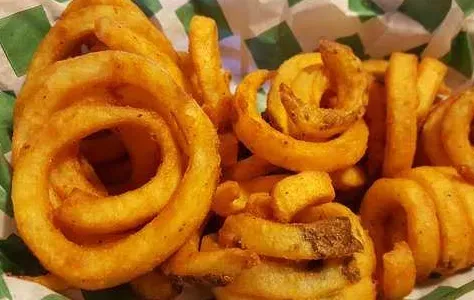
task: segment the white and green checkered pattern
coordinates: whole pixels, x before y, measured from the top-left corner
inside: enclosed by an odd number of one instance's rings
[[[357,55],[363,58],[375,57],[380,58],[387,57],[392,51],[406,51],[420,55],[437,57],[450,66],[449,83],[459,85],[472,81],[474,70],[474,0],[152,0],[133,0],[155,23],[162,28],[178,50],[187,50],[187,33],[192,15],[199,14],[211,17],[218,23],[220,44],[225,66],[231,70],[237,80],[246,73],[257,68],[275,69],[287,58],[302,51],[313,51],[321,38],[332,39],[351,46]],[[0,155],[0,239],[0,272],[21,275],[35,275],[44,271],[15,233],[11,203],[9,198],[11,174],[7,160],[9,155],[12,129],[12,110],[15,97],[21,86],[30,60],[38,44],[64,9],[69,0],[0,0],[0,147],[6,158]],[[0,299],[27,299],[59,300],[64,298],[42,287],[7,276],[0,276]],[[96,292],[73,291],[69,296],[76,299],[94,300],[115,299],[135,299],[128,285],[113,289]],[[459,290],[448,287],[441,287],[424,299],[452,299],[459,291],[472,289],[469,284]],[[449,278],[443,285],[458,287],[473,279],[474,271]],[[408,299],[417,299],[433,290],[439,283],[414,291]],[[462,299],[473,299],[474,295],[464,295]],[[179,299],[192,299],[189,295]]]

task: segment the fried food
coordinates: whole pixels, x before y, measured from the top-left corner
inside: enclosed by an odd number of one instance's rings
[[[321,108],[314,105],[313,101],[304,101],[295,96],[289,86],[282,82],[279,88],[281,101],[287,112],[289,117],[297,129],[298,135],[304,139],[316,139],[327,138],[346,131],[351,125],[363,116],[367,102],[367,89],[369,82],[367,74],[361,69],[361,63],[357,57],[353,54],[351,49],[346,46],[328,41],[324,40],[320,42],[320,49],[323,63],[329,78],[329,81],[334,83],[337,94],[337,100],[334,107],[330,108]],[[323,95],[323,90],[317,94]],[[314,100],[318,103],[321,100]]]
[[[436,59],[429,57],[424,57],[421,61],[418,67],[418,75],[417,84],[418,102],[417,114],[418,122],[421,123],[423,122],[429,112],[431,107],[434,102],[448,69],[446,65]]]
[[[240,160],[225,171],[224,177],[233,180],[241,181],[242,180],[249,180],[256,177],[261,176],[267,175],[280,169],[279,168],[265,160],[255,155],[253,155],[244,159]]]
[[[426,155],[432,165],[439,166],[448,166],[452,164],[444,148],[444,144],[442,140],[441,133],[443,121],[447,111],[452,103],[453,103],[453,99],[448,99],[450,100],[443,101],[436,105],[428,116],[421,133],[422,150]]]
[[[394,249],[384,254],[382,259],[383,263],[383,274],[382,281],[384,297],[387,299],[400,299],[409,294],[415,285],[416,277],[416,269],[413,255],[407,243],[403,241],[394,244]]]
[[[208,210],[217,178],[219,161],[217,150],[217,136],[210,122],[193,101],[168,77],[163,68],[158,67],[157,63],[129,53],[108,51],[89,54],[69,60],[56,63],[45,72],[45,77],[37,76],[39,89],[35,94],[39,97],[46,95],[50,106],[42,105],[43,116],[56,107],[63,94],[77,86],[93,84],[94,80],[103,81],[122,82],[135,85],[145,89],[154,95],[155,103],[147,103],[168,118],[172,115],[173,119],[166,120],[174,136],[178,132],[184,135],[189,144],[182,145],[188,155],[188,167],[169,204],[149,224],[127,238],[97,246],[79,246],[67,240],[50,222],[46,217],[49,210],[46,176],[40,174],[48,168],[51,156],[66,145],[95,131],[126,122],[147,125],[146,120],[157,119],[151,112],[128,108],[102,107],[97,108],[92,105],[75,106],[60,112],[35,136],[35,141],[27,142],[27,150],[18,162],[15,173],[13,195],[19,231],[24,239],[46,268],[58,275],[74,286],[90,289],[109,287],[125,282],[152,269],[169,256],[170,252],[182,245],[188,235],[199,226]],[[62,81],[64,89],[53,93],[44,88],[41,82],[59,82],[67,73],[75,80]],[[122,264],[127,246],[134,248],[134,255],[139,251],[143,251],[139,260],[129,259],[136,262],[133,266]],[[54,247],[45,247],[36,237],[43,237],[49,241],[54,240]],[[79,263],[71,274],[70,255]],[[37,165],[38,176],[34,176],[28,166]],[[31,189],[21,189],[22,183],[31,181]],[[146,73],[155,75],[142,80]],[[112,271],[108,266],[120,264]],[[158,242],[160,238],[171,239],[164,242]],[[121,73],[115,72],[116,67],[120,67]],[[159,96],[166,91],[167,97]],[[152,245],[143,241],[154,241]],[[90,265],[98,266],[90,270]],[[178,103],[173,99],[182,99]],[[178,113],[186,110],[187,114]],[[35,230],[41,230],[41,235]],[[33,106],[29,113],[34,111]],[[35,210],[29,209],[34,206]]]
[[[387,103],[386,136],[383,169],[383,176],[388,177],[393,176],[399,172],[411,168],[413,163],[416,148],[417,132],[417,117],[416,112],[419,102],[417,94],[417,57],[413,55],[401,53],[392,53],[385,78],[387,95]]]
[[[237,116],[234,126],[234,130],[238,138],[256,155],[275,165],[294,171],[314,170],[330,172],[354,165],[364,154],[366,147],[368,131],[364,121],[360,120],[355,123],[346,131],[336,138],[325,142],[308,142],[295,139],[276,130],[264,121],[256,109],[256,97],[257,89],[269,78],[270,74],[267,70],[260,70],[247,75],[237,88],[234,104]],[[327,157],[334,157],[334,159],[327,159]]]
[[[453,102],[446,111],[442,125],[441,132],[441,137],[446,153],[454,167],[457,168],[460,173],[471,182],[474,182],[474,176],[472,176],[474,167],[474,151],[469,139],[469,135],[471,128],[471,123],[474,116],[473,110],[474,104],[474,90],[470,89],[463,93],[456,99]]]
[[[249,180],[237,182],[238,181],[225,181],[218,186],[215,192],[211,209],[220,216],[225,217],[245,211],[254,209],[261,210],[261,194],[268,194],[278,182],[284,179],[288,175],[270,175],[268,176],[261,176]],[[270,201],[267,208],[271,210]]]
[[[147,183],[140,188],[115,196],[101,198],[100,201],[93,198],[84,199],[80,198],[70,199],[64,202],[55,212],[55,217],[63,225],[83,234],[92,233],[102,234],[120,232],[135,228],[156,216],[167,203],[178,185],[181,178],[181,162],[178,149],[170,131],[163,119],[156,117],[149,121],[154,123],[153,126],[147,125],[150,129],[155,141],[159,144],[162,152],[161,163],[154,177]],[[150,158],[150,155],[137,157]]]
[[[268,97],[267,109],[273,126],[278,130],[285,134],[289,134],[297,129],[291,122],[281,100],[280,87],[283,84],[289,86],[302,70],[307,70],[308,67],[318,66],[322,66],[322,58],[320,53],[304,53],[292,57],[286,61],[279,67],[271,86]],[[329,80],[324,80],[324,75],[319,78],[327,82],[320,84],[325,90],[329,83]],[[296,94],[301,96],[305,99],[301,94]]]
[[[335,199],[335,192],[331,183],[331,179],[328,174],[324,172],[306,171],[288,177],[276,183],[271,192],[273,200],[272,204],[274,217],[279,221],[285,223],[290,222],[295,214],[307,207],[313,205],[326,203]]]
[[[411,170],[404,171],[392,179],[379,179],[370,187],[364,198],[361,208],[361,218],[374,242],[377,255],[377,276],[382,282],[380,289],[384,296],[391,299],[397,299],[410,293],[415,283],[415,276],[417,282],[423,281],[432,273],[448,275],[471,266],[473,262],[472,205],[471,206],[472,187],[464,181],[454,168],[446,167],[419,167]]]
[[[271,257],[278,257],[292,260],[329,258],[345,256],[349,255],[361,249],[361,245],[359,241],[353,237],[351,230],[351,224],[347,218],[335,218],[321,221],[310,224],[282,224],[262,219],[246,214],[240,214],[227,217],[222,228],[219,230],[219,243],[227,247],[235,246],[254,251],[259,254]]]
[[[362,168],[357,165],[346,169],[336,171],[329,174],[330,177],[335,190],[340,191],[348,191],[363,188],[367,183],[367,176]]]
[[[166,274],[182,281],[187,282],[205,284],[213,286],[224,286],[230,283],[244,270],[254,267],[260,263],[259,257],[255,252],[236,248],[219,249],[210,251],[199,251],[199,234],[194,234],[171,258],[162,268]]]
[[[189,34],[189,51],[196,76],[202,91],[203,109],[213,122],[216,127],[220,129],[225,128],[230,121],[231,101],[231,96],[227,79],[225,73],[221,72],[221,61],[218,43],[218,38],[217,25],[213,19],[202,16],[196,16],[191,19]]]

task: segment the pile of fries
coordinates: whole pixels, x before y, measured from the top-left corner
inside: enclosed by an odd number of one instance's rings
[[[70,288],[97,290],[129,282],[142,299],[173,299],[186,284],[209,287],[218,299],[375,299],[378,294],[388,299],[399,299],[409,294],[415,285],[435,273],[445,276],[474,264],[474,152],[469,137],[474,111],[474,90],[453,97],[443,81],[448,68],[436,59],[394,52],[388,60],[359,60],[348,46],[321,39],[317,52],[299,54],[285,61],[276,71],[256,70],[241,80],[233,96],[229,89],[230,73],[222,68],[215,21],[196,15],[190,22],[188,52],[176,52],[168,40],[130,0],[73,0],[38,48],[15,106],[13,146],[13,203],[19,234],[50,274],[37,277],[22,277],[60,291]],[[257,90],[270,79],[266,113],[257,112]],[[359,216],[339,202],[355,204],[364,193]]]

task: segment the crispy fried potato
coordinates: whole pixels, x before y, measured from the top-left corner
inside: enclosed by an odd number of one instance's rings
[[[367,59],[369,60],[362,61],[362,66],[365,71],[371,74],[376,78],[380,80],[383,80],[385,76],[386,70],[388,69],[389,63],[388,61],[379,59]]]
[[[327,108],[315,107],[313,103],[299,99],[293,92],[287,84],[281,83],[279,88],[281,101],[288,113],[288,115],[303,139],[320,139],[330,137],[345,131],[356,121],[363,116],[368,99],[368,94],[367,90],[369,83],[367,74],[362,70],[360,61],[353,53],[349,47],[331,41],[323,40],[320,43],[320,49],[323,62],[330,80],[335,85],[335,89],[337,93],[337,100],[333,107]],[[322,72],[320,76],[324,76]],[[322,94],[324,90],[318,94]]]
[[[214,234],[210,234],[204,235],[201,239],[201,241],[199,251],[203,252],[214,251],[218,250],[223,249],[218,243],[218,237],[216,233],[212,233]]]
[[[225,286],[231,282],[244,270],[250,268],[259,264],[260,262],[258,255],[252,251],[235,248],[221,249],[210,251],[199,251],[199,235],[194,233],[183,246],[162,268],[167,275],[172,276],[179,280],[186,282],[206,284],[213,286]]]
[[[367,176],[362,168],[356,165],[346,169],[336,171],[329,174],[330,177],[335,190],[339,191],[345,191],[352,190],[364,187],[367,183]]]
[[[162,154],[162,161],[155,175],[152,180],[138,189],[132,190],[120,195],[94,199],[68,198],[55,212],[55,217],[63,225],[77,232],[86,233],[104,234],[120,232],[135,228],[153,218],[168,202],[178,185],[182,175],[181,170],[181,162],[177,146],[168,127],[162,118],[153,117],[154,127],[152,132],[155,142],[160,145]],[[143,162],[134,164],[138,167],[146,164],[146,159],[151,164],[151,156],[139,152],[135,159]],[[137,139],[140,134],[136,133]],[[131,210],[135,213],[130,214]]]
[[[454,100],[450,107],[446,111],[441,130],[441,138],[447,155],[452,163],[452,165],[456,167],[463,177],[472,183],[474,182],[474,150],[469,139],[469,134],[471,130],[471,123],[474,117],[474,89],[470,89],[461,94],[458,98]]]
[[[250,195],[245,208],[245,212],[259,218],[270,220],[273,219],[273,207],[272,209],[273,200],[272,196],[267,192],[258,192]]]
[[[218,35],[216,23],[213,19],[202,16],[196,16],[191,19],[189,34],[189,51],[197,78],[202,91],[203,101],[203,110],[206,112],[217,128],[221,129],[226,127],[230,120],[231,106],[231,94],[229,89],[228,80],[225,74],[221,72],[221,61],[218,43]]]
[[[310,171],[306,171],[295,175],[290,176],[276,183],[271,193],[273,200],[272,207],[275,218],[281,222],[290,222],[295,214],[307,207],[313,205],[325,203],[334,200],[335,196],[335,192],[331,183],[331,179],[327,173],[323,172]]]
[[[239,161],[235,164],[225,171],[224,177],[231,180],[243,181],[244,180],[249,180],[253,178],[269,174],[280,169],[273,165],[264,159],[263,159],[255,155],[249,157]]]
[[[276,165],[293,171],[316,170],[329,172],[348,167],[355,164],[365,153],[368,135],[368,130],[363,120],[358,121],[338,137],[330,141],[318,143],[297,140],[276,130],[263,120],[256,108],[256,94],[259,87],[270,77],[270,73],[264,69],[247,75],[238,87],[235,96],[234,107],[237,113],[237,118],[234,124],[234,131],[241,142],[256,155]],[[326,159],[332,156],[336,159]]]
[[[402,177],[411,179],[419,183],[427,192],[430,196],[436,208],[437,216],[439,222],[441,245],[441,250],[440,259],[438,265],[438,271],[442,274],[451,274],[458,270],[462,269],[469,265],[470,261],[469,252],[472,245],[472,237],[470,224],[460,197],[449,180],[435,169],[430,167],[419,167],[399,174]],[[459,243],[462,239],[463,243]]]
[[[386,139],[383,168],[383,175],[387,177],[391,177],[404,170],[411,168],[414,158],[416,148],[417,132],[417,121],[416,111],[419,103],[417,93],[417,58],[415,55],[400,53],[392,53],[386,75],[387,103],[387,117],[386,122],[387,126]]]
[[[347,218],[343,217],[323,220],[310,224],[282,224],[255,217],[248,214],[240,214],[227,217],[222,228],[219,230],[219,243],[227,247],[231,247],[236,246],[254,251],[261,255],[272,257],[294,260],[308,259],[306,260],[346,256],[360,250],[362,246],[358,240],[352,235],[351,228],[351,224]]]
[[[437,266],[440,255],[440,231],[435,229],[438,228],[438,222],[436,208],[429,194],[424,190],[422,186],[413,180],[396,178],[397,179],[379,179],[370,187],[363,199],[360,211],[362,223],[369,233],[374,243],[375,249],[377,254],[378,276],[382,276],[382,255],[386,252],[387,224],[387,220],[391,217],[393,212],[404,209],[407,220],[407,241],[414,256],[417,273],[417,279],[421,280],[425,279],[434,271]]]
[[[17,143],[26,142],[28,151],[17,161],[13,182],[12,195],[18,229],[25,242],[48,270],[75,286],[86,289],[101,289],[124,283],[158,266],[185,242],[186,238],[200,226],[209,209],[219,170],[219,159],[217,151],[217,135],[211,123],[194,101],[173,82],[159,62],[152,61],[137,55],[119,51],[104,51],[84,55],[57,63],[27,80],[37,88],[30,94],[28,112],[23,111],[28,121],[22,131],[16,133]],[[157,113],[126,107],[99,107],[89,104],[79,107],[70,107],[51,117],[58,107],[68,107],[70,98],[66,96],[72,91],[100,84],[111,85],[130,84],[147,90],[154,97],[147,99],[148,107],[164,116],[172,132],[187,142],[180,145],[187,156],[188,164],[182,181],[165,208],[145,226],[119,240],[99,245],[80,245],[68,240],[51,220],[52,215],[48,191],[48,171],[55,153],[93,132],[127,123],[137,122],[144,125]],[[45,88],[61,83],[61,90]],[[36,135],[34,140],[26,141],[30,133]],[[134,249],[132,257],[128,257],[130,252],[123,249]],[[33,170],[29,169],[31,165],[37,166]],[[28,190],[21,187],[28,184]],[[45,126],[44,117],[49,121]]]
[[[172,57],[165,53],[160,48],[160,44],[156,44],[151,41],[148,36],[142,36],[135,32],[124,23],[120,23],[110,18],[105,17],[97,20],[94,27],[94,33],[100,41],[104,43],[109,49],[124,51],[141,55],[151,59],[159,61],[165,66],[171,77],[179,86],[184,88],[188,92],[190,92],[190,88],[188,83],[182,72],[179,68],[177,64],[174,56]]]
[[[220,216],[225,217],[242,212],[245,208],[247,204],[248,198],[248,193],[240,187],[239,183],[235,181],[225,181],[218,186],[216,190],[214,195],[212,204],[211,209]]]
[[[322,65],[322,59],[320,53],[304,53],[302,54],[296,55],[281,64],[271,86],[268,97],[267,109],[273,126],[278,130],[285,134],[288,134],[296,129],[292,123],[281,101],[279,89],[282,83],[290,86],[292,82],[301,70],[311,66],[315,66]]]
[[[350,266],[344,261],[328,259],[323,261],[323,267],[313,270],[305,263],[299,263],[284,261],[273,261],[267,260],[256,266],[243,272],[230,284],[225,288],[231,291],[254,297],[263,297],[269,299],[319,299],[334,294],[350,284],[356,282],[360,279],[358,274],[352,270]]]
[[[383,296],[387,299],[401,299],[409,294],[413,289],[416,279],[416,270],[413,255],[407,243],[403,241],[395,244],[393,250],[384,254],[383,257],[383,276],[381,279],[383,287]]]
[[[432,165],[439,166],[448,166],[452,164],[450,159],[445,151],[441,133],[443,125],[444,116],[455,99],[448,99],[448,100],[440,102],[431,112],[428,116],[426,121],[423,126],[421,133],[421,138],[422,150],[426,155]]]
[[[418,98],[419,102],[417,110],[418,123],[421,124],[429,113],[431,107],[435,100],[437,94],[440,88],[448,69],[447,66],[438,60],[430,57],[424,57],[421,61],[418,67],[418,73],[417,88]]]

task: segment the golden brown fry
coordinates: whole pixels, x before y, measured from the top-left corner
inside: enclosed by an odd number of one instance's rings
[[[239,182],[233,181],[225,181],[218,186],[214,195],[212,210],[219,215],[224,217],[241,212],[250,210],[256,213],[259,211],[265,212],[269,209],[271,213],[271,203],[263,200],[268,197],[262,197],[262,194],[266,194],[270,197],[268,194],[276,183],[285,178],[288,175],[270,175],[268,176],[263,176],[248,180]]]
[[[367,183],[367,176],[362,168],[356,165],[346,169],[336,171],[329,174],[330,177],[335,190],[345,191],[352,190],[364,187]]]
[[[218,237],[216,233],[212,233],[214,234],[208,234],[202,237],[201,240],[199,251],[203,252],[214,251],[218,250],[223,249],[218,243]]]
[[[295,214],[307,207],[332,201],[335,197],[335,192],[331,183],[331,179],[327,173],[323,172],[310,171],[306,171],[295,175],[290,176],[278,182],[274,187],[271,194],[273,198],[272,209],[273,207],[273,213],[276,219],[281,222],[290,222]]]
[[[474,230],[474,187],[463,179],[454,168],[448,167],[437,167],[436,170],[441,173],[448,178],[453,185],[462,202],[465,211],[468,219],[471,230]],[[470,264],[472,265],[474,262],[474,242],[471,246],[470,255]]]
[[[305,103],[311,103],[315,107],[319,107],[321,99],[324,93],[329,86],[329,79],[324,70],[324,66],[319,64],[317,65],[311,65],[307,67],[302,69],[300,73],[298,73],[291,83],[291,89],[295,96],[299,99]]]
[[[172,81],[159,63],[129,53],[117,51],[103,51],[56,63],[28,80],[38,87],[29,99],[28,126],[44,126],[43,117],[49,120],[43,130],[24,128],[23,135],[17,131],[16,138],[26,138],[30,134],[35,134],[35,140],[28,142],[28,149],[18,162],[14,174],[12,195],[18,229],[23,239],[46,268],[77,287],[89,289],[99,289],[118,285],[149,271],[161,263],[173,252],[181,246],[189,235],[198,229],[209,209],[213,192],[217,183],[219,160],[217,149],[217,135],[210,122],[193,100]],[[188,157],[188,165],[184,176],[170,202],[150,223],[123,239],[100,245],[89,246],[79,245],[67,240],[52,221],[48,193],[48,174],[53,156],[60,149],[98,130],[132,122],[144,123],[154,113],[123,107],[97,108],[91,104],[69,108],[51,117],[56,108],[68,106],[67,95],[83,86],[130,84],[147,90],[154,96],[148,100],[148,106],[162,115],[175,133],[179,132],[187,143],[180,145]],[[49,89],[44,87],[56,85],[61,82],[61,89]],[[28,189],[22,188],[26,184]]]
[[[295,217],[295,221],[305,223],[312,223],[317,221],[335,217],[347,217],[351,221],[353,236],[360,241],[364,249],[353,254],[356,262],[356,267],[360,272],[360,277],[370,277],[373,275],[375,268],[375,254],[372,241],[362,226],[358,216],[353,213],[350,209],[339,203],[332,202],[308,208],[301,212]]]
[[[447,155],[455,168],[457,168],[461,175],[472,183],[474,180],[474,150],[469,139],[469,134],[471,130],[470,126],[474,116],[474,89],[470,89],[462,93],[458,98],[454,100],[452,104],[447,110],[442,124],[441,137]]]
[[[414,257],[417,273],[418,280],[426,279],[437,266],[440,255],[440,235],[439,230],[435,230],[438,226],[438,221],[435,207],[430,195],[425,192],[422,186],[413,180],[403,179],[395,178],[397,179],[379,179],[370,187],[363,199],[360,211],[362,223],[369,233],[374,243],[375,249],[377,254],[378,276],[382,276],[382,257],[386,250],[387,226],[387,220],[391,217],[393,212],[404,209],[407,220],[407,242],[412,250]]]
[[[273,219],[273,211],[272,207],[273,199],[271,195],[267,192],[259,192],[250,195],[248,199],[247,204],[245,208],[245,212],[259,218],[270,220]]]
[[[419,104],[418,103],[417,113],[418,123],[421,124],[427,116],[434,101],[446,74],[448,69],[447,66],[438,60],[430,57],[424,57],[421,61],[418,67],[417,89]]]
[[[387,127],[383,169],[383,175],[387,177],[391,177],[404,170],[411,168],[414,158],[416,148],[417,128],[416,110],[418,106],[418,101],[416,85],[417,79],[417,57],[414,55],[395,52],[391,56],[386,75],[387,103]]]
[[[134,14],[140,14],[142,18],[147,18],[145,14],[141,10],[138,6],[131,1],[127,0],[75,0],[71,1],[63,12],[61,16],[62,19],[68,18],[72,18],[71,14],[75,13],[84,9],[85,8],[93,6],[102,6],[106,5],[112,7],[117,7]],[[151,31],[144,32],[143,36],[148,38],[159,48],[160,52],[164,53],[168,56],[174,61],[177,62],[178,58],[177,54],[172,45],[165,35],[158,29],[153,25],[153,31],[147,28],[147,29]]]
[[[136,294],[137,293],[140,297],[140,299],[147,300],[170,300],[177,296],[181,292],[172,284],[171,280],[160,271],[152,271],[141,276],[131,281],[130,285]]]
[[[190,88],[187,81],[182,72],[177,65],[175,56],[172,57],[165,53],[160,48],[160,44],[156,44],[151,41],[148,36],[142,36],[135,32],[124,23],[119,22],[107,17],[96,20],[94,28],[94,33],[98,39],[106,45],[110,50],[119,50],[142,55],[150,59],[156,60],[161,62],[169,73],[171,77],[179,86],[184,88],[188,92],[190,92]]]
[[[219,243],[227,247],[231,247],[236,246],[254,251],[259,254],[271,257],[282,258],[293,260],[326,258],[346,256],[360,250],[361,246],[360,242],[352,235],[351,228],[351,224],[346,217],[334,218],[326,220],[322,220],[311,224],[282,224],[255,217],[248,214],[240,214],[227,217],[222,228],[219,230]]]
[[[416,279],[416,270],[413,255],[407,243],[403,241],[395,244],[393,250],[384,254],[383,257],[383,276],[379,279],[381,281],[384,299],[401,299],[409,294],[413,290]]]
[[[376,259],[372,241],[362,226],[358,217],[351,210],[339,203],[332,202],[308,208],[298,214],[295,218],[296,222],[310,223],[328,218],[341,216],[348,217],[351,222],[353,234],[363,245],[363,250],[353,254],[354,259],[353,262],[354,268],[359,270],[361,280],[345,288],[340,292],[332,297],[328,297],[328,299],[352,299],[356,297],[361,297],[361,299],[375,299],[375,286],[372,279],[373,274],[375,270],[375,265]]]
[[[289,118],[284,106],[281,101],[279,89],[282,83],[289,86],[300,71],[310,66],[315,66],[322,65],[322,59],[320,53],[303,53],[294,56],[287,60],[278,68],[277,73],[272,83],[268,97],[267,109],[273,126],[278,130],[285,134],[289,134],[290,132],[294,132],[296,128]]]
[[[421,140],[422,150],[426,155],[432,165],[439,166],[447,166],[451,165],[451,161],[446,152],[444,148],[444,143],[443,143],[441,134],[443,123],[444,117],[447,111],[452,104],[455,99],[448,99],[448,100],[440,102],[431,112],[428,116],[426,121],[423,126],[421,134]]]
[[[365,71],[371,74],[376,78],[382,80],[384,79],[386,71],[388,68],[389,62],[385,60],[377,59],[367,59],[369,60],[362,61],[362,66]]]
[[[369,82],[367,74],[362,70],[360,61],[353,53],[349,47],[331,41],[323,40],[319,42],[323,62],[331,81],[335,86],[337,94],[337,100],[334,107],[328,108],[315,107],[313,103],[302,100],[295,96],[289,86],[284,83],[280,83],[279,90],[282,103],[300,135],[305,139],[318,139],[330,137],[345,131],[356,121],[363,116],[368,99],[368,95],[367,90]]]
[[[387,116],[386,108],[386,90],[383,85],[373,80],[369,88],[369,101],[365,118],[369,131],[367,150],[367,164],[368,174],[370,178],[377,178],[381,175],[384,158],[386,135],[386,114]]]
[[[329,259],[323,261],[323,267],[313,270],[305,263],[300,263],[280,261],[276,262],[268,260],[254,267],[243,272],[230,284],[225,288],[230,291],[254,297],[263,297],[269,299],[318,299],[332,295],[352,283],[359,281],[360,277],[350,266],[347,261],[341,261],[338,259]]]
[[[243,180],[249,180],[253,178],[265,175],[279,170],[279,168],[273,165],[264,159],[263,159],[255,155],[249,157],[239,161],[228,169],[226,171],[224,175],[225,178],[232,180],[242,181]]]
[[[234,130],[239,139],[256,155],[268,160],[269,162],[287,169],[296,171],[315,170],[330,172],[353,165],[364,155],[368,136],[368,130],[363,120],[359,120],[340,136],[327,142],[316,143],[297,140],[276,130],[263,120],[256,108],[256,97],[257,89],[269,78],[270,74],[267,70],[260,70],[246,76],[237,89],[234,103],[238,118],[234,124]],[[332,156],[336,159],[326,159]]]
[[[153,129],[154,143],[158,143],[162,151],[161,163],[152,180],[138,189],[132,190],[120,195],[94,199],[68,198],[55,212],[55,216],[60,223],[76,232],[87,233],[103,234],[120,232],[135,228],[153,218],[168,202],[178,185],[182,175],[181,170],[181,162],[177,146],[171,132],[163,119],[158,116],[147,122],[154,122]],[[135,161],[134,166],[145,169],[147,161],[152,166],[152,155],[146,153],[147,149],[143,149],[145,153],[141,151],[134,156]],[[135,132],[136,140],[134,146],[139,146],[140,134]],[[127,135],[132,136],[134,129]],[[130,140],[127,144],[134,143]],[[141,123],[135,126],[143,126]],[[133,178],[138,182],[139,178]],[[140,164],[135,162],[141,160]],[[145,135],[150,135],[145,131]],[[135,213],[130,214],[131,210]],[[144,135],[143,139],[147,140]]]
[[[225,286],[234,280],[243,270],[254,267],[260,263],[258,255],[251,251],[234,248],[220,249],[213,251],[199,251],[199,235],[194,233],[181,248],[162,268],[167,275],[172,276],[179,280],[186,282],[208,284],[214,286]]]
[[[77,159],[77,151],[67,151],[57,158],[51,171],[50,180],[51,185],[59,198],[63,199],[69,195],[75,188],[91,194],[95,194],[98,196],[107,196],[107,191],[100,181],[95,180],[95,181],[90,180],[91,174],[96,175],[93,170],[87,170],[92,173],[87,173],[84,169],[84,164]],[[87,166],[92,169],[90,165]]]
[[[230,121],[231,105],[231,95],[226,77],[221,71],[221,61],[218,42],[218,35],[216,23],[213,19],[196,15],[191,20],[189,32],[189,50],[198,81],[202,91],[203,99],[203,109],[208,115],[216,127],[220,129],[225,128]]]
[[[420,167],[401,173],[400,176],[416,181],[423,187],[430,196],[436,208],[437,216],[439,223],[441,246],[441,252],[437,271],[443,274],[451,274],[458,270],[462,269],[469,265],[470,261],[469,253],[472,243],[471,229],[460,197],[449,180],[434,168],[430,167]],[[460,243],[461,239],[464,242]]]
[[[224,167],[228,167],[233,165],[237,163],[238,153],[238,141],[234,133],[230,132],[228,133],[220,134],[219,137],[220,144],[219,147],[219,152],[221,159],[221,165]]]
[[[248,193],[240,187],[239,183],[235,181],[226,181],[220,184],[217,188],[214,195],[212,204],[211,209],[220,216],[225,217],[242,212],[245,208],[248,200]]]

